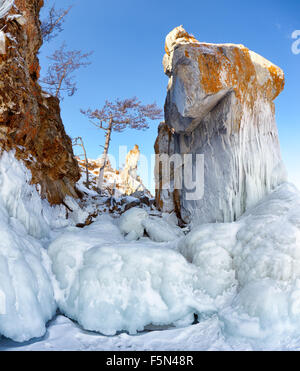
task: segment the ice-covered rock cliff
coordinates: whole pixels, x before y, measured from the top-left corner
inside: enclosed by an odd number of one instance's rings
[[[163,211],[177,210],[183,220],[187,222],[193,220],[199,222],[231,222],[241,215],[245,210],[256,203],[273,188],[285,180],[285,171],[281,158],[275,115],[274,100],[284,88],[284,75],[281,69],[242,45],[226,44],[211,44],[199,42],[180,26],[174,29],[166,38],[166,52],[163,62],[165,72],[169,77],[168,91],[165,107],[165,125],[161,125],[155,148],[157,154],[166,153],[170,155],[204,154],[204,195],[201,200],[189,195],[191,190],[186,185],[187,177],[191,177],[191,171],[187,172],[188,176],[183,175],[183,186],[181,190],[174,189],[174,173],[170,183],[161,172],[157,177],[157,203]],[[193,158],[193,175],[196,171],[196,162]]]

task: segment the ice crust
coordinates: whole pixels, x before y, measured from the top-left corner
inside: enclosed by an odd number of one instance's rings
[[[4,152],[1,157],[0,166],[0,298],[0,334],[19,342],[23,342],[32,338],[43,336],[46,331],[45,325],[55,313],[56,307],[51,281],[47,269],[50,265],[49,258],[40,241],[34,237],[44,237],[50,233],[50,226],[47,222],[47,218],[51,219],[50,206],[43,208],[43,204],[36,189],[29,185],[31,179],[29,173],[21,163],[16,160],[13,153]]]
[[[30,339],[43,336],[46,331],[46,324],[55,314],[57,306],[55,302],[51,276],[51,263],[44,245],[58,232],[54,232],[77,222],[80,212],[72,216],[67,221],[65,207],[51,207],[46,200],[42,200],[36,187],[31,184],[31,173],[22,162],[16,160],[13,151],[2,153],[0,160],[0,334],[19,342],[26,341]]]

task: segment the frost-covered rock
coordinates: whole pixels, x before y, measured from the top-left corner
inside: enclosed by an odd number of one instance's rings
[[[236,223],[220,224],[206,224],[193,229],[191,233],[182,241],[179,247],[184,256],[199,268],[200,281],[203,285],[203,289],[212,296],[224,294],[223,290],[234,287],[236,292],[229,301],[229,305],[220,308],[220,315],[225,325],[225,332],[233,336],[242,336],[252,338],[258,338],[271,337],[277,334],[290,331],[299,333],[300,318],[300,195],[298,190],[292,185],[286,183],[279,187],[240,218]]]
[[[143,237],[145,231],[152,241],[159,242],[166,242],[173,241],[179,238],[184,236],[182,229],[177,226],[173,223],[171,223],[159,217],[149,216],[148,212],[144,209],[137,207],[130,209],[121,215],[119,222],[119,226],[127,241],[133,241]]]
[[[166,248],[158,248],[152,243],[125,243],[116,225],[107,217],[102,217],[97,222],[83,230],[71,229],[63,234],[50,245],[49,252],[52,262],[52,268],[58,282],[56,296],[60,310],[67,316],[75,320],[86,329],[96,331],[108,335],[113,335],[119,331],[127,331],[133,334],[144,329],[147,324],[166,325],[170,324],[181,325],[191,324],[194,319],[193,314],[215,310],[213,301],[199,289],[198,274],[196,267],[188,263],[181,254]]]
[[[127,235],[126,239],[129,240],[136,240],[139,238],[143,237],[145,228],[143,224],[143,220],[147,219],[148,215],[147,211],[141,208],[136,207],[129,210],[122,214],[119,221],[119,225],[120,229],[123,233]]]
[[[162,219],[158,217],[151,217],[143,220],[142,224],[151,240],[157,242],[166,242],[173,241],[184,236],[184,234],[181,229],[175,225],[173,225]]]
[[[170,77],[165,108],[165,125],[161,125],[155,148],[157,154],[167,153],[171,156],[175,154],[193,154],[194,158],[191,166],[185,164],[183,174],[183,187],[180,192],[173,184],[179,176],[171,172],[170,185],[168,176],[163,176],[157,165],[157,204],[164,211],[176,210],[186,222],[202,223],[209,222],[231,222],[243,214],[245,210],[253,206],[274,188],[285,180],[285,171],[281,158],[275,116],[274,100],[284,88],[284,75],[281,69],[242,45],[201,43],[188,33],[181,27],[177,27],[166,38],[166,53],[163,61],[165,73]],[[192,195],[192,175],[197,171],[202,179],[200,164],[196,171],[195,154],[204,155],[204,196],[201,200],[202,191],[197,195]],[[182,171],[180,163],[177,172]]]

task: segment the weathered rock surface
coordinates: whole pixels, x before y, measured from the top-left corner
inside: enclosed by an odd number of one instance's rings
[[[109,159],[107,160],[104,172],[104,189],[107,193],[116,197],[120,197],[125,195],[129,196],[135,193],[145,194],[147,196],[151,197],[151,193],[147,190],[138,174],[138,164],[140,157],[140,151],[138,145],[135,145],[134,148],[127,153],[123,170],[118,170],[114,169]],[[102,162],[101,158],[96,160],[88,159],[88,165],[90,182],[93,189],[97,190],[97,179]],[[83,179],[86,175],[85,161],[76,156]]]
[[[174,189],[174,174],[168,191],[167,182],[157,164],[157,190],[156,195],[157,203],[163,211],[176,210],[184,221],[188,222],[192,219],[201,222],[230,222],[239,217],[246,209],[254,204],[273,188],[285,180],[285,171],[281,158],[275,115],[274,100],[284,88],[284,75],[281,69],[242,45],[201,43],[179,26],[166,37],[166,52],[163,62],[165,72],[169,77],[168,91],[165,107],[165,125],[160,126],[155,148],[157,154],[166,153],[170,155],[177,154],[204,154],[204,198],[188,200],[190,191],[184,184],[186,180],[183,173],[183,186],[181,190]],[[196,170],[196,161],[192,161],[194,175]]]
[[[40,185],[41,195],[49,200],[53,204],[61,203],[66,196],[79,197],[74,185],[80,177],[78,165],[73,156],[72,144],[70,139],[65,132],[60,115],[59,101],[55,98],[43,94],[38,82],[40,68],[37,54],[42,42],[40,29],[39,12],[44,0],[15,0],[14,4],[6,15],[0,19],[0,64],[0,149],[5,150],[15,149],[17,158],[23,160],[32,173],[32,183]]]

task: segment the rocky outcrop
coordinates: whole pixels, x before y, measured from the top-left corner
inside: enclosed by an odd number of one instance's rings
[[[273,188],[285,180],[285,171],[282,163],[275,117],[274,100],[284,88],[284,75],[281,69],[242,45],[201,43],[188,33],[181,27],[177,27],[166,38],[166,52],[163,62],[165,72],[169,77],[168,91],[165,106],[165,124],[160,126],[155,148],[157,154],[166,153],[170,155],[179,154],[182,159],[181,173],[183,180],[181,189],[176,189],[174,174],[171,170],[171,180],[165,179],[157,161],[157,184],[156,201],[163,211],[177,210],[181,218],[188,223],[192,219],[201,222],[227,222],[235,220],[249,207],[254,204]],[[191,191],[186,185],[187,177],[195,176],[197,171],[196,154],[204,154],[204,195],[201,199],[190,197]],[[185,172],[184,157],[187,153],[194,156],[190,171]]]
[[[53,204],[61,203],[67,195],[79,197],[75,185],[80,176],[78,165],[73,156],[72,144],[70,139],[65,132],[60,115],[59,100],[43,93],[38,83],[40,68],[37,54],[42,43],[40,28],[39,13],[40,9],[43,4],[43,0],[15,0],[14,4],[7,14],[0,21],[0,28],[3,32],[0,36],[0,146],[2,150],[15,150],[17,158],[23,160],[32,173],[32,183],[39,184],[42,197],[46,197]]]
[[[123,170],[118,170],[114,169],[109,159],[107,160],[104,172],[104,184],[103,189],[107,195],[112,195],[116,198],[123,196],[130,196],[139,192],[142,198],[144,194],[148,197],[152,197],[150,192],[147,190],[138,174],[138,164],[140,157],[139,145],[135,145],[133,149],[127,153]],[[88,159],[88,164],[90,185],[93,190],[97,190],[97,180],[102,162],[101,158],[96,160]],[[86,176],[86,168],[84,160],[76,157],[79,165],[82,177],[82,183]]]
[[[137,173],[138,168],[138,164],[140,157],[140,151],[138,145],[134,145],[136,146],[127,154],[124,168],[121,173],[121,180],[122,186],[126,195],[130,195],[137,191],[141,191],[145,190],[145,188],[142,183],[142,182]]]

